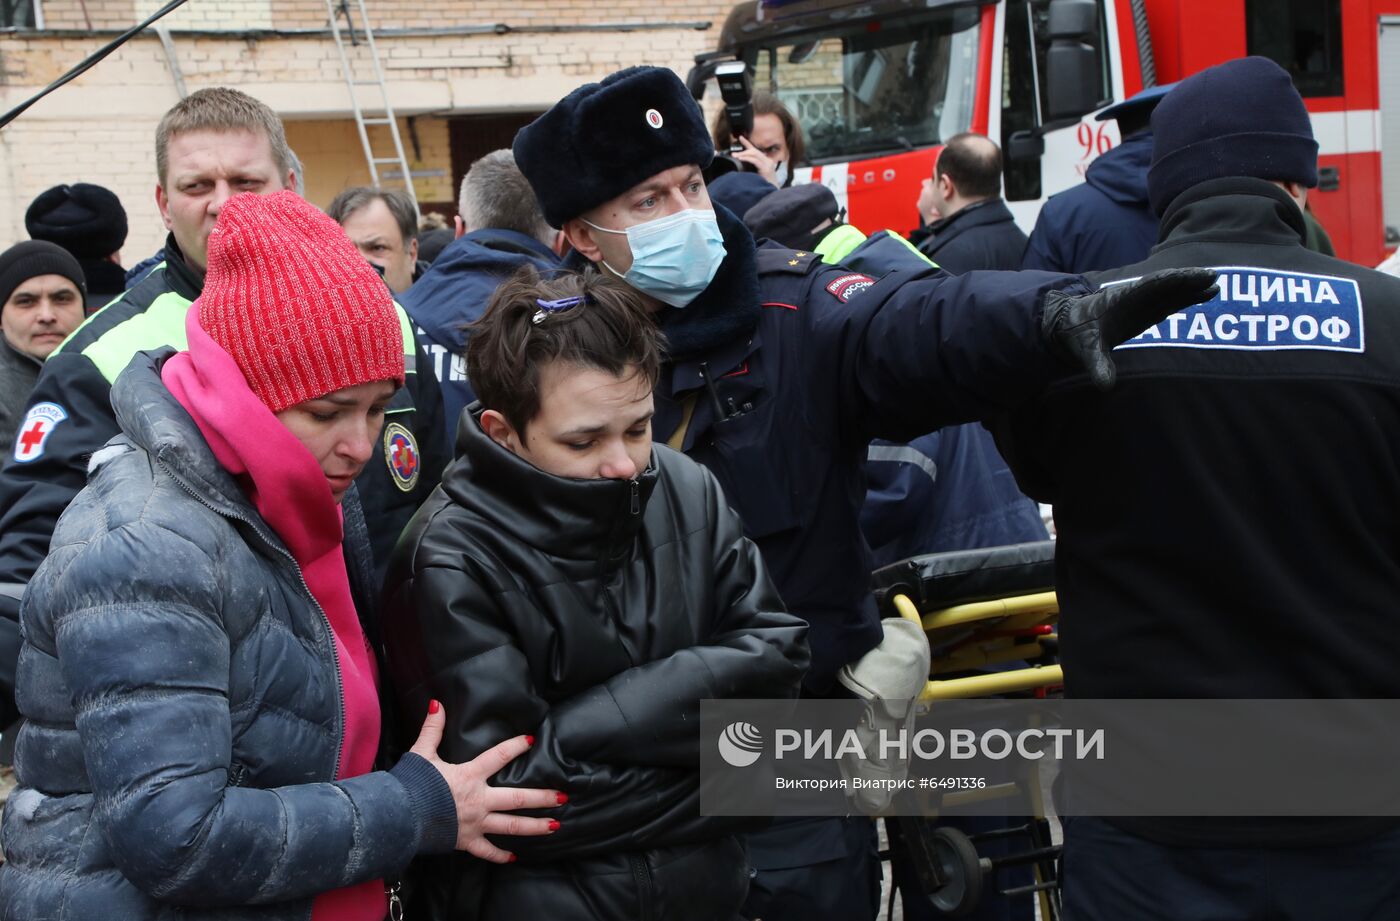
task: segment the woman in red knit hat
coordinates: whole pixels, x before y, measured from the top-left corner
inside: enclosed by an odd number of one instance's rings
[[[397,908],[396,876],[416,854],[457,849],[500,864],[515,859],[483,835],[549,835],[559,822],[501,811],[558,806],[566,797],[552,790],[493,788],[486,779],[533,744],[527,735],[508,739],[467,764],[447,765],[435,753],[448,715],[434,700],[412,751],[383,771],[377,625],[368,615],[374,594],[365,525],[353,484],[384,424],[385,406],[404,378],[403,342],[389,292],[335,223],[292,193],[230,198],[211,233],[207,284],[186,315],[187,351],[140,356],[115,382],[111,398],[123,433],[91,458],[89,484],[64,514],[24,602],[17,699],[28,720],[18,739],[15,765],[20,783],[5,811],[0,919],[157,919],[239,919],[380,921]]]

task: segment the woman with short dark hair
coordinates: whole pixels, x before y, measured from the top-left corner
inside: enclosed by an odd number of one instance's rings
[[[748,890],[748,865],[735,820],[699,816],[699,701],[708,698],[794,697],[808,661],[804,623],[786,613],[751,542],[708,470],[651,440],[652,393],[661,363],[661,337],[634,289],[596,273],[543,281],[527,269],[500,288],[469,339],[467,372],[481,400],[463,415],[455,460],[398,545],[387,582],[386,641],[392,671],[410,714],[434,697],[445,701],[450,718],[443,751],[448,758],[472,757],[514,733],[532,733],[538,744],[498,775],[499,784],[556,787],[570,796],[551,838],[502,841],[521,859],[503,868],[459,862],[428,873],[427,886],[458,893],[445,899],[450,916],[492,921],[525,918],[698,921],[735,918]]]

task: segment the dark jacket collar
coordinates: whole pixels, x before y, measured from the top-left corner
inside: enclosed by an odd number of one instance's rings
[[[458,431],[455,460],[444,473],[442,487],[453,501],[481,519],[499,533],[511,536],[553,558],[615,564],[625,558],[641,528],[646,506],[658,480],[655,462],[635,481],[571,479],[548,474],[495,443],[480,426],[481,402],[470,406]]]
[[[1186,190],[1174,199],[1161,218],[1159,242],[1153,251],[1187,242],[1254,243],[1301,246],[1306,233],[1306,225],[1301,210],[1286,192],[1266,180],[1243,177],[1227,177],[1200,183]]]
[[[79,259],[86,283],[89,312],[104,305],[111,299],[124,291],[126,271],[120,266],[106,259]]]
[[[15,348],[4,336],[0,334],[0,346],[4,352],[0,352],[0,356],[6,363],[28,369],[36,377],[43,364],[42,361]]]
[[[485,229],[474,231],[450,243],[418,281],[400,297],[400,301],[415,322],[436,342],[459,352],[465,347],[466,339],[463,327],[483,315],[492,293],[502,280],[528,264],[543,274],[558,268],[559,258],[547,247],[526,235],[506,230]]]
[[[686,308],[663,307],[659,317],[659,324],[666,337],[668,359],[677,360],[698,357],[723,347],[738,339],[746,339],[757,325],[761,310],[754,239],[746,226],[721,204],[714,207],[726,250],[726,256],[710,285]],[[576,252],[571,252],[563,265],[565,269],[582,270],[590,264]]]
[[[194,268],[188,264],[173,234],[168,234],[164,247],[165,257],[165,276],[172,291],[191,301],[199,297],[205,280],[205,272]]]
[[[954,213],[935,222],[928,228],[935,241],[935,245],[944,243],[971,228],[990,224],[1014,221],[1013,216],[1001,198],[983,200],[967,206]]]
[[[481,247],[499,252],[523,255],[552,262],[559,259],[550,248],[534,238],[512,230],[491,228],[483,228],[472,231],[450,244],[444,253],[455,250],[460,252],[470,248]]]

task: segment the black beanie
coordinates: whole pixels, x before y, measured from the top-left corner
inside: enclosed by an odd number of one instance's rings
[[[44,275],[59,275],[73,281],[82,295],[86,296],[86,286],[83,272],[76,259],[67,251],[58,245],[46,241],[32,240],[18,243],[0,255],[0,306],[8,301],[16,288],[29,279]]]
[[[807,183],[775,191],[756,204],[743,215],[744,222],[756,239],[769,239],[783,246],[799,250],[811,251],[838,221],[840,207],[834,193],[822,183]]]
[[[1318,145],[1314,138],[1310,117],[1287,72],[1267,58],[1254,56],[1233,60],[1202,71],[1180,82],[1158,105],[1151,118],[1154,141],[1152,162],[1148,175],[1149,200],[1159,216],[1180,193],[1201,182],[1223,177],[1250,177],[1316,186]]]
[[[665,170],[691,163],[705,169],[716,153],[699,106],[682,81],[669,69],[646,66],[621,70],[598,83],[582,85],[516,134],[512,149],[516,163],[533,188],[548,224],[558,227]]]
[[[127,215],[117,196],[102,186],[84,183],[55,186],[42,193],[30,204],[25,216],[25,225],[32,239],[54,242],[81,259],[103,259],[120,250],[129,232]]]
[[[766,197],[776,192],[778,188],[755,172],[741,171],[732,171],[724,174],[707,183],[709,196],[712,202],[723,206],[736,215],[742,216]]]

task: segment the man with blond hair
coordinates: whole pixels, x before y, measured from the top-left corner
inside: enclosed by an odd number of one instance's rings
[[[219,87],[197,90],[166,113],[156,130],[156,202],[169,233],[164,250],[167,257],[140,282],[93,317],[48,358],[30,400],[12,452],[0,473],[0,717],[13,717],[13,689],[19,645],[18,606],[26,584],[47,553],[56,520],[84,484],[88,459],[119,431],[110,403],[110,386],[137,352],[168,346],[186,348],[186,311],[203,290],[209,234],[226,200],[239,193],[268,194],[296,186],[296,170],[280,118],[264,104],[236,89]],[[436,483],[442,468],[440,398],[433,376],[413,373],[417,349],[402,312],[408,381],[389,404],[385,432],[358,481],[377,565],[382,566],[400,530]],[[170,561],[144,560],[133,565],[167,566]]]

